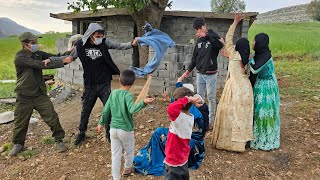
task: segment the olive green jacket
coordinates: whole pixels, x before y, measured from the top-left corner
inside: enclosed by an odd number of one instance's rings
[[[14,61],[16,69],[17,81],[15,91],[18,95],[33,96],[45,95],[47,91],[46,92],[46,87],[45,82],[43,78],[42,69],[52,69],[57,68],[64,67],[64,64],[62,60],[56,60],[52,61],[45,67],[42,61],[50,57],[55,55],[47,53],[42,51],[38,51],[34,53],[32,53],[24,49],[22,49],[17,53]]]

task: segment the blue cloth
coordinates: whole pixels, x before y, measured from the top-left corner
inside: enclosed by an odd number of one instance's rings
[[[139,151],[137,155],[134,159],[134,164],[136,171],[144,175],[148,175],[151,174],[156,176],[160,176],[164,174],[164,163],[163,163],[165,156],[164,149],[165,151],[165,145],[167,138],[168,132],[168,128],[162,128],[164,127],[160,128],[157,128],[153,134],[148,144]]]
[[[130,69],[134,71],[137,77],[138,76],[144,76],[149,74],[156,70],[156,68],[160,65],[160,61],[162,60],[167,49],[172,47],[175,45],[175,42],[165,33],[161,31],[156,29],[152,29],[152,30],[148,32],[141,37],[140,37],[138,41],[141,47],[142,46],[146,46],[148,45],[152,47],[155,52],[155,55],[149,61],[145,66],[144,68],[130,67]]]
[[[156,129],[151,138],[148,144],[139,151],[137,155],[134,159],[134,164],[136,171],[144,175],[151,175],[160,176],[164,174],[164,163],[163,163],[165,156],[165,146],[169,129],[161,127]],[[201,113],[198,108],[192,105],[190,109],[190,113],[194,114],[195,124],[194,122],[195,129],[192,133],[191,138],[189,144],[190,148],[191,148],[188,160],[188,167],[192,169],[197,169],[200,165],[203,160],[205,151],[204,144],[204,140],[203,140],[205,133],[205,128],[204,119]]]

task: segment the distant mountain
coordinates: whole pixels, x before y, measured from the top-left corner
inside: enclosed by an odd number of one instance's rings
[[[0,20],[0,37],[5,37],[13,35],[19,35],[24,32],[31,32],[37,35],[41,34],[41,33],[35,30],[29,29],[23,26],[18,24],[10,19],[9,18],[1,17]]]

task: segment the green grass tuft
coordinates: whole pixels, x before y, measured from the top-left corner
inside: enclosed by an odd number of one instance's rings
[[[15,87],[15,83],[0,83],[0,98],[4,98],[15,97],[14,89]]]
[[[34,150],[27,150],[23,151],[19,153],[18,154],[19,157],[24,157],[22,158],[26,159],[30,158],[36,155],[37,153],[38,155],[38,151]]]
[[[12,149],[13,148],[13,144],[11,143],[6,143],[2,145],[2,150],[5,154],[6,157]]]
[[[46,145],[54,144],[55,141],[54,138],[53,138],[50,136],[44,136],[42,139],[42,143]]]

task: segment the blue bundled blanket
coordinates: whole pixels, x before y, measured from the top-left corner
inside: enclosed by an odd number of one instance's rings
[[[144,76],[149,74],[156,70],[156,68],[160,65],[160,61],[162,60],[167,49],[172,47],[175,45],[175,42],[165,33],[159,30],[155,29],[150,29],[150,31],[146,32],[143,36],[139,38],[138,43],[139,41],[140,46],[145,46],[149,45],[150,46],[154,49],[155,53],[155,55],[149,61],[145,66],[144,68],[130,67],[130,69],[134,71],[137,76]]]
[[[137,155],[134,159],[134,164],[136,171],[144,175],[151,175],[160,176],[164,174],[164,163],[163,163],[165,156],[164,149],[165,151],[165,146],[169,129],[161,127],[163,128],[157,128],[151,138],[148,144],[139,151]],[[194,130],[192,133],[191,139],[189,143],[190,149],[191,147],[188,163],[189,168],[193,169],[197,169],[200,165],[203,160],[205,151],[204,146],[205,125],[204,121],[209,118],[203,116],[199,109],[192,105],[190,109],[190,113],[194,114],[195,121],[195,125]]]

